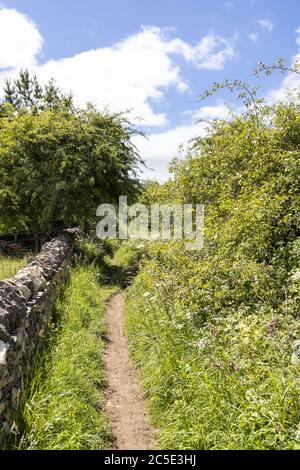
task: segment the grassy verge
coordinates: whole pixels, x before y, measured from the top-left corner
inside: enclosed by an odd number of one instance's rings
[[[27,261],[27,257],[25,256],[20,258],[16,257],[12,257],[1,255],[0,256],[0,280],[6,279],[11,277],[15,275],[19,269],[20,269],[25,265]]]
[[[101,356],[105,347],[105,327],[104,316],[106,299],[115,291],[115,287],[99,287],[99,270],[95,265],[77,267],[72,270],[69,283],[63,297],[57,303],[57,313],[59,325],[56,332],[51,335],[50,344],[33,381],[30,386],[29,397],[23,412],[24,430],[23,436],[19,442],[18,448],[32,450],[38,449],[63,450],[104,449],[107,445],[109,437],[109,429],[107,420],[101,408],[103,398],[102,391],[105,386],[105,380],[101,366]]]
[[[299,375],[299,363],[293,359],[293,345],[299,336],[299,320],[288,313],[281,314],[259,309],[250,315],[234,310],[224,317],[215,318],[214,322],[205,323],[200,327],[194,324],[192,313],[182,308],[171,285],[167,289],[165,282],[154,261],[150,261],[140,272],[129,292],[127,300],[127,331],[133,357],[140,369],[142,382],[149,399],[152,422],[158,430],[158,447],[165,449],[299,449],[300,434]],[[191,295],[191,290],[186,286],[186,299]]]

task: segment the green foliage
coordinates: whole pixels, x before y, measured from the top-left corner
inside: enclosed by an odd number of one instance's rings
[[[114,255],[114,262],[118,265],[126,269],[130,269],[135,270],[137,269],[142,258],[144,258],[146,253],[147,248],[146,248],[145,244],[130,241],[128,242],[123,242],[120,246],[116,251]]]
[[[224,316],[220,314],[196,327],[200,299],[194,297],[189,309],[180,306],[181,299],[174,292],[175,278],[167,283],[153,262],[147,265],[136,280],[127,300],[127,327],[133,358],[140,368],[143,386],[149,398],[150,410],[153,421],[158,430],[158,448],[187,449],[286,449],[299,446],[299,365],[292,363],[293,346],[299,335],[299,321],[289,314],[281,316],[278,312],[262,307],[250,315],[248,311],[241,308]],[[193,289],[186,289],[181,292],[193,296]]]
[[[173,179],[160,188],[152,188],[143,196],[146,201],[197,203],[205,205],[205,248],[198,252],[185,251],[183,243],[179,242],[154,245],[150,252],[151,259],[145,264],[131,289],[127,305],[127,328],[133,355],[140,368],[145,389],[149,395],[151,412],[159,433],[159,445],[164,448],[223,449],[285,449],[299,447],[299,359],[294,350],[300,337],[299,311],[300,307],[299,261],[300,219],[300,106],[293,101],[264,108],[264,115],[253,114],[253,110],[228,122],[214,122],[209,135],[194,142],[184,159],[175,159],[172,165]]]
[[[72,270],[69,284],[64,295],[57,303],[57,315],[59,319],[59,326],[56,335],[52,332],[46,355],[42,360],[34,379],[30,384],[29,396],[23,413],[24,433],[17,448],[31,450],[43,449],[52,450],[86,450],[90,449],[99,450],[107,447],[109,438],[108,422],[101,410],[101,406],[103,399],[102,391],[105,386],[105,380],[101,364],[101,356],[104,350],[106,329],[104,318],[105,308],[105,301],[114,290],[113,287],[100,288],[98,281],[98,269],[92,266],[78,266]]]
[[[94,220],[97,206],[103,202],[116,202],[120,194],[134,195],[138,186],[133,174],[139,159],[137,152],[131,141],[133,130],[130,124],[122,114],[100,113],[90,105],[84,111],[65,105],[64,100],[57,90],[57,106],[49,103],[38,108],[37,112],[35,89],[38,85],[35,80],[21,75],[22,82],[18,94],[26,96],[20,99],[23,105],[17,106],[17,99],[2,104],[0,111],[0,211],[1,227],[5,226],[7,231],[25,230],[34,234],[37,240],[40,232],[49,233],[53,230],[78,224],[86,228]],[[49,93],[50,84],[42,93]]]
[[[124,288],[128,287],[133,281],[139,270],[141,262],[147,258],[147,253],[148,249],[146,245],[132,241],[123,241],[119,247],[115,252],[112,261],[110,261],[111,266],[115,268],[115,277],[119,284]]]
[[[61,89],[56,84],[52,78],[44,87],[40,85],[35,75],[31,77],[28,70],[21,70],[18,78],[13,81],[9,79],[5,79],[4,94],[4,98],[5,102],[11,104],[14,108],[19,110],[23,108],[31,110],[31,112],[38,112],[44,109],[50,108],[51,109],[62,107],[72,109],[72,94],[67,95],[63,93]]]
[[[98,241],[96,242],[90,239],[86,238],[80,243],[80,250],[79,255],[83,264],[87,266],[92,265],[97,266],[101,266],[104,261],[104,257],[108,254],[105,246],[102,242]]]
[[[232,80],[226,79],[222,82],[214,82],[210,88],[205,90],[200,94],[199,99],[200,101],[216,94],[221,90],[225,90],[231,93],[236,93],[237,98],[241,101],[243,105],[242,107],[243,111],[247,117],[251,116],[259,127],[264,118],[268,116],[270,109],[266,99],[264,96],[258,96],[258,91],[260,90],[261,86],[259,82],[254,86],[244,81],[238,79]],[[295,74],[300,75],[300,61],[296,59],[289,67],[287,64],[285,59],[279,59],[273,65],[268,65],[260,61],[258,63],[258,67],[253,70],[252,76],[258,78],[263,74],[264,75],[269,76],[278,71],[283,75],[290,75]],[[299,87],[296,86],[294,89],[287,90],[289,95],[293,101],[299,101]],[[234,114],[231,110],[231,114],[234,115]]]

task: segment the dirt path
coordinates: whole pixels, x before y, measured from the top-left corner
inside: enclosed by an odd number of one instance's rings
[[[145,408],[145,404],[142,398],[138,383],[137,372],[129,360],[127,344],[124,332],[124,293],[118,293],[111,298],[108,303],[106,316],[108,327],[108,335],[109,343],[104,358],[104,363],[108,381],[108,389],[106,395],[106,409],[111,419],[112,423],[113,433],[115,437],[114,448],[120,450],[148,450],[153,449],[154,443],[153,431],[149,425]]]

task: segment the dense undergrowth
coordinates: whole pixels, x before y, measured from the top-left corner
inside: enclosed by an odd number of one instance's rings
[[[20,449],[75,450],[107,448],[110,436],[108,421],[101,409],[105,384],[105,379],[101,363],[101,356],[106,346],[105,301],[117,288],[112,286],[99,285],[106,280],[98,261],[103,249],[86,241],[84,248],[85,255],[81,263],[72,268],[68,285],[56,305],[56,322],[50,335],[49,343],[42,358],[40,359],[34,379],[29,385],[28,398],[21,417],[23,424],[20,433],[16,435],[16,447]]]
[[[156,244],[149,248],[149,260],[143,262],[141,270],[129,292],[127,303],[127,329],[133,357],[140,368],[142,381],[149,400],[153,422],[158,429],[159,448],[193,449],[290,449],[300,447],[300,388],[299,377],[300,319],[300,106],[291,102],[264,109],[261,117],[250,113],[236,118],[229,123],[215,122],[208,137],[196,140],[184,159],[174,161],[172,167],[174,179],[161,186],[149,185],[142,202],[187,203],[205,204],[205,245],[203,250],[195,252],[185,250],[183,242]]]

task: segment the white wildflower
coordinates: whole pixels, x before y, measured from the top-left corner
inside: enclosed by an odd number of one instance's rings
[[[206,344],[206,340],[203,338],[202,338],[198,341],[197,345],[200,351],[201,351],[205,348]]]

